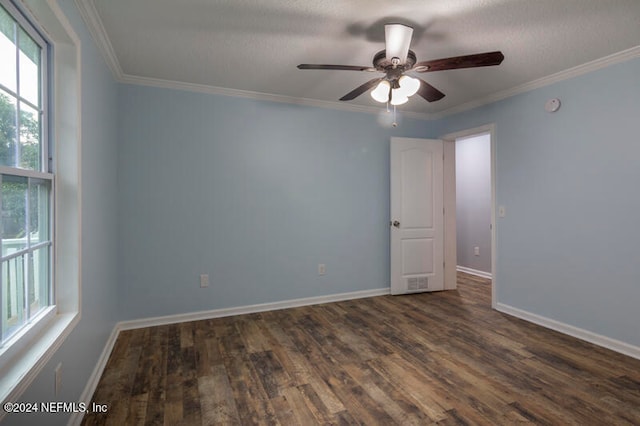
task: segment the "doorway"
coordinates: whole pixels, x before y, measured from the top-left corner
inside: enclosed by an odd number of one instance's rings
[[[449,238],[445,237],[445,249],[449,254],[448,259],[456,265],[455,270],[492,279],[492,308],[496,305],[495,254],[495,140],[494,124],[483,126],[449,134],[442,137],[448,147],[445,152],[445,219],[450,225]]]
[[[491,182],[490,137],[488,133],[455,139],[456,181],[456,228],[457,270],[489,279],[492,277],[491,264]]]

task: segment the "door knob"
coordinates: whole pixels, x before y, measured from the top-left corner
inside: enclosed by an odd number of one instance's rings
[[[400,226],[400,222],[396,220],[397,221],[393,221],[392,225],[397,228],[401,227]]]

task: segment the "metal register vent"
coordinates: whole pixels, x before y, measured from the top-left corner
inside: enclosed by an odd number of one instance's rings
[[[408,291],[411,291],[424,290],[428,289],[428,277],[414,277],[410,278],[407,278],[407,287]]]

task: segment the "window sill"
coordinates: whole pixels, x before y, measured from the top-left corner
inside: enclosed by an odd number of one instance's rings
[[[78,322],[80,317],[78,312],[54,314],[52,319],[47,323],[39,333],[32,337],[26,336],[30,342],[14,354],[3,353],[2,355],[8,355],[12,358],[0,369],[0,399],[3,403],[7,401],[15,401],[26,389],[70,333]],[[5,413],[0,410],[0,421]]]

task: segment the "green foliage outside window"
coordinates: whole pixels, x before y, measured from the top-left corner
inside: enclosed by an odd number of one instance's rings
[[[24,238],[26,231],[26,182],[12,181],[5,177],[2,187],[2,237],[6,239],[17,238]],[[16,145],[18,139],[16,121],[16,110],[15,105],[11,103],[8,96],[0,94],[0,165],[13,166],[16,162]],[[20,116],[20,138],[21,142],[20,151],[20,168],[35,169],[39,163],[40,152],[39,137],[39,123],[29,114],[22,112]],[[37,229],[37,214],[31,217],[30,229]],[[36,202],[35,198],[32,202]]]
[[[20,111],[20,131],[18,136],[17,127],[17,113],[15,104],[11,102],[9,96],[0,93],[0,165],[15,166],[26,169],[39,170],[40,160],[40,129],[39,120],[30,113],[26,111]],[[20,159],[16,162],[16,156],[19,154]],[[20,146],[16,147],[19,139]]]

